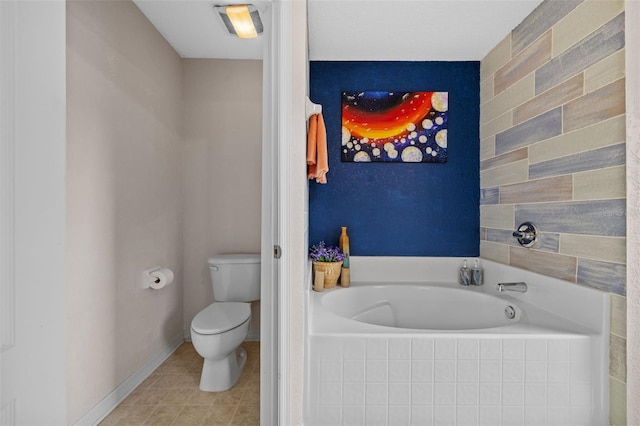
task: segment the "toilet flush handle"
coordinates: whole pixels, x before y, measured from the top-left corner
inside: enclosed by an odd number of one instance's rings
[[[219,269],[219,267],[214,265],[210,266],[210,268],[214,271],[218,271]]]

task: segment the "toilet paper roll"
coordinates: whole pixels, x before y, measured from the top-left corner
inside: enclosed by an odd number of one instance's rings
[[[160,289],[164,287],[173,283],[174,279],[174,274],[170,269],[166,268],[161,268],[157,270],[150,273],[150,277],[151,281],[149,285],[152,289]]]

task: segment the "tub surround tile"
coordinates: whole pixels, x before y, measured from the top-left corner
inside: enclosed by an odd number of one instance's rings
[[[543,2],[513,30],[511,34],[512,40],[512,55],[515,55],[524,49],[546,31],[561,20],[579,5],[583,0],[560,1],[562,2],[551,1]]]
[[[345,382],[343,386],[343,405],[365,405],[365,383],[351,383]]]
[[[500,166],[506,165],[517,161],[524,160],[528,158],[528,148],[524,147],[516,150],[505,153],[480,162],[480,170],[485,170]]]
[[[619,144],[593,150],[534,164],[529,165],[529,177],[532,179],[538,179],[546,177],[570,174],[575,173],[608,167],[613,167],[625,164],[626,154],[626,144]]]
[[[389,383],[389,405],[391,406],[396,405],[407,406],[411,404],[411,383]]]
[[[502,366],[502,383],[520,383],[524,382],[524,361],[503,361]]]
[[[511,34],[509,34],[499,42],[485,57],[481,62],[480,69],[481,81],[485,80],[494,74],[494,73],[511,59]]]
[[[511,110],[515,107],[531,99],[535,96],[535,76],[533,73],[526,76],[511,86],[507,89],[481,105],[480,122],[487,123],[507,113],[511,116]],[[482,133],[482,126],[481,128],[481,138],[491,135]]]
[[[456,386],[456,404],[459,406],[477,406],[479,402],[478,394],[479,392],[479,383],[461,383]]]
[[[456,359],[456,348],[457,344],[456,339],[435,339],[435,360],[449,360]]]
[[[415,383],[429,383],[434,381],[434,361],[430,360],[417,359],[412,361],[411,368],[411,381]]]
[[[531,180],[521,183],[501,186],[499,191],[500,195],[500,204],[509,204],[532,203],[560,201],[571,201],[573,194],[573,177],[569,175],[545,179]]]
[[[499,187],[493,187],[491,188],[486,188],[480,189],[480,205],[495,204],[499,204]]]
[[[389,359],[389,382],[394,383],[407,383],[411,381],[411,360],[397,360]]]
[[[626,297],[620,296],[621,295],[611,294],[611,333],[621,337],[626,337],[627,333],[627,318],[626,314],[627,310],[626,301]]]
[[[430,360],[434,359],[434,353],[435,343],[433,339],[412,339],[411,343],[412,353],[412,359],[419,359]]]
[[[609,378],[609,387],[610,391],[609,395],[610,417],[610,424],[616,426],[622,426],[627,425],[626,408],[627,408],[626,399],[627,399],[626,384],[614,378]]]
[[[490,187],[526,181],[528,179],[529,169],[529,165],[527,160],[522,160],[512,163],[486,170],[480,172],[480,177],[481,187]]]
[[[486,78],[480,82],[480,103],[483,103],[485,99],[486,101],[494,96],[494,79],[491,77]]]
[[[576,130],[625,113],[625,79],[623,78],[578,98],[566,104],[562,107],[563,121],[563,127],[565,132]]]
[[[379,426],[385,426],[387,423],[387,407],[366,407],[365,411],[365,415],[366,425]]]
[[[486,240],[492,242],[505,244],[516,247],[520,247],[520,243],[518,241],[513,235],[513,229],[497,229],[487,228],[487,235]],[[560,241],[560,234],[545,232],[540,232],[535,248],[536,250],[547,251],[553,253],[558,253]]]
[[[417,426],[421,425],[430,426],[434,425],[433,420],[434,413],[432,407],[412,407],[411,412],[411,426]]]
[[[536,95],[541,93],[572,76],[582,71],[624,47],[624,13],[622,13],[595,31],[590,35],[556,57],[536,71],[535,82]]]
[[[531,100],[517,107],[513,111],[513,123],[516,125],[552,109],[556,107],[561,106],[576,98],[583,95],[584,81],[584,75],[581,73],[564,82],[540,94]]]
[[[522,248],[514,247],[510,247],[510,265],[523,269],[562,279],[567,281],[576,282],[576,277],[577,259],[574,257],[566,256]]]
[[[509,247],[503,244],[495,243],[487,241],[480,241],[480,256],[483,258],[495,261],[504,264],[509,264]]]
[[[394,339],[390,340],[389,345],[389,358],[393,360],[394,359],[411,359],[411,339],[400,338],[402,339]]]
[[[480,241],[488,239],[486,238],[487,228],[483,227],[481,227],[480,230]]]
[[[624,1],[620,0],[609,0],[604,2],[600,1],[589,0],[584,2],[577,7],[560,22],[553,27],[553,57],[557,56],[575,44],[588,37],[594,28],[599,28],[624,11]]]
[[[534,71],[545,63],[551,59],[552,43],[551,31],[549,30],[536,40],[516,55],[494,74],[494,94],[496,95],[502,92],[528,74]]]
[[[626,279],[626,156],[624,0],[605,1],[586,0],[569,2],[545,1],[508,36],[512,51],[510,57],[504,53],[506,42],[493,54],[491,62],[481,61],[483,86],[481,90],[481,172],[526,159],[528,167],[526,179],[514,180],[513,168],[502,169],[503,174],[481,173],[481,230],[480,255],[485,258],[611,292],[611,373],[620,378],[610,378],[610,424],[626,424],[626,387],[620,361],[626,329],[625,283]],[[506,407],[491,412],[489,407],[480,406],[479,424],[500,424],[512,418],[516,424],[568,424],[569,420],[588,423],[590,383],[569,383],[571,377],[588,377],[587,367],[568,360],[568,350],[548,341],[547,389],[533,389],[543,374],[535,364],[543,361],[525,361],[525,402],[532,403],[540,398],[565,404],[536,412],[532,406],[523,412]],[[522,221],[533,221],[542,231],[540,241],[534,250],[522,249],[511,235],[512,229]],[[561,109],[561,126],[556,135],[534,138],[535,131],[549,131],[549,125],[538,123],[532,131],[523,130],[528,122],[557,108]],[[551,32],[552,58],[529,69],[525,65],[535,48],[544,45]],[[554,193],[552,187],[536,191],[534,181],[540,184],[555,178],[563,178],[564,192]],[[511,159],[518,149],[527,149],[526,157]],[[498,206],[513,208],[514,220],[509,223],[509,210],[499,210]],[[480,380],[487,376],[486,369],[480,364]],[[533,73],[534,93],[531,97],[529,83]],[[495,66],[497,57],[501,58],[502,65]],[[492,87],[496,96],[490,97]]]
[[[586,93],[589,93],[621,78],[625,77],[625,49],[623,48],[590,67],[585,70],[585,84],[584,88]]]
[[[478,356],[473,360],[459,360],[457,365],[456,376],[456,381],[459,383],[479,383],[479,365]]]
[[[610,364],[609,375],[616,379],[624,382],[626,378],[627,367],[626,366],[627,359],[626,342],[625,338],[611,334],[610,339]]]
[[[611,167],[583,172],[574,174],[574,200],[602,199],[615,198],[626,198],[626,165]]]
[[[491,137],[495,140],[495,135],[508,129],[512,127],[513,123],[512,118],[512,113],[510,109],[495,118],[489,121],[481,121],[480,132],[480,137],[482,141]]]
[[[626,265],[587,259],[579,259],[578,266],[578,282],[584,284],[620,295],[626,295]]]
[[[411,404],[418,406],[425,405],[432,406],[434,399],[434,383],[412,383],[412,397]]]
[[[495,134],[486,138],[481,139],[480,144],[480,161],[493,157],[495,154]]]
[[[596,260],[607,261],[622,264],[626,263],[626,238],[620,237],[601,237],[588,235],[570,234],[562,234],[560,237],[560,253],[581,258],[588,258]]]
[[[529,159],[531,163],[536,163],[596,149],[625,142],[626,135],[625,122],[625,116],[618,116],[581,129],[576,130],[529,146]]]
[[[626,232],[625,222],[626,208],[626,203],[624,199],[583,201],[573,202],[548,203],[517,205],[515,209],[515,223],[522,223],[528,221],[535,223],[539,230],[546,232],[572,233],[579,234],[609,236],[624,236]]]
[[[480,364],[480,375],[479,379],[481,383],[498,383],[502,382],[502,361],[486,361],[482,360]]]
[[[499,155],[509,151],[560,135],[562,132],[562,108],[558,107],[524,122],[496,135],[496,154]]]

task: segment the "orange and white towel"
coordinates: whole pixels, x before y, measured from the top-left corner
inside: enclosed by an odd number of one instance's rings
[[[307,151],[308,179],[315,179],[317,183],[326,184],[327,182],[326,175],[329,170],[328,161],[326,130],[323,118],[321,113],[310,116],[309,121]]]

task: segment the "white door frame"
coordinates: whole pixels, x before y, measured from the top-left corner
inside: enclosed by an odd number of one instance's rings
[[[264,56],[263,89],[263,135],[262,238],[261,363],[261,424],[266,426],[302,424],[302,398],[300,391],[303,380],[302,332],[300,308],[304,305],[301,288],[304,280],[305,226],[304,188],[306,184],[304,158],[306,128],[304,124],[304,101],[307,90],[307,37],[306,0],[273,0],[268,13],[271,19]],[[279,261],[273,258],[274,243],[283,249]]]

